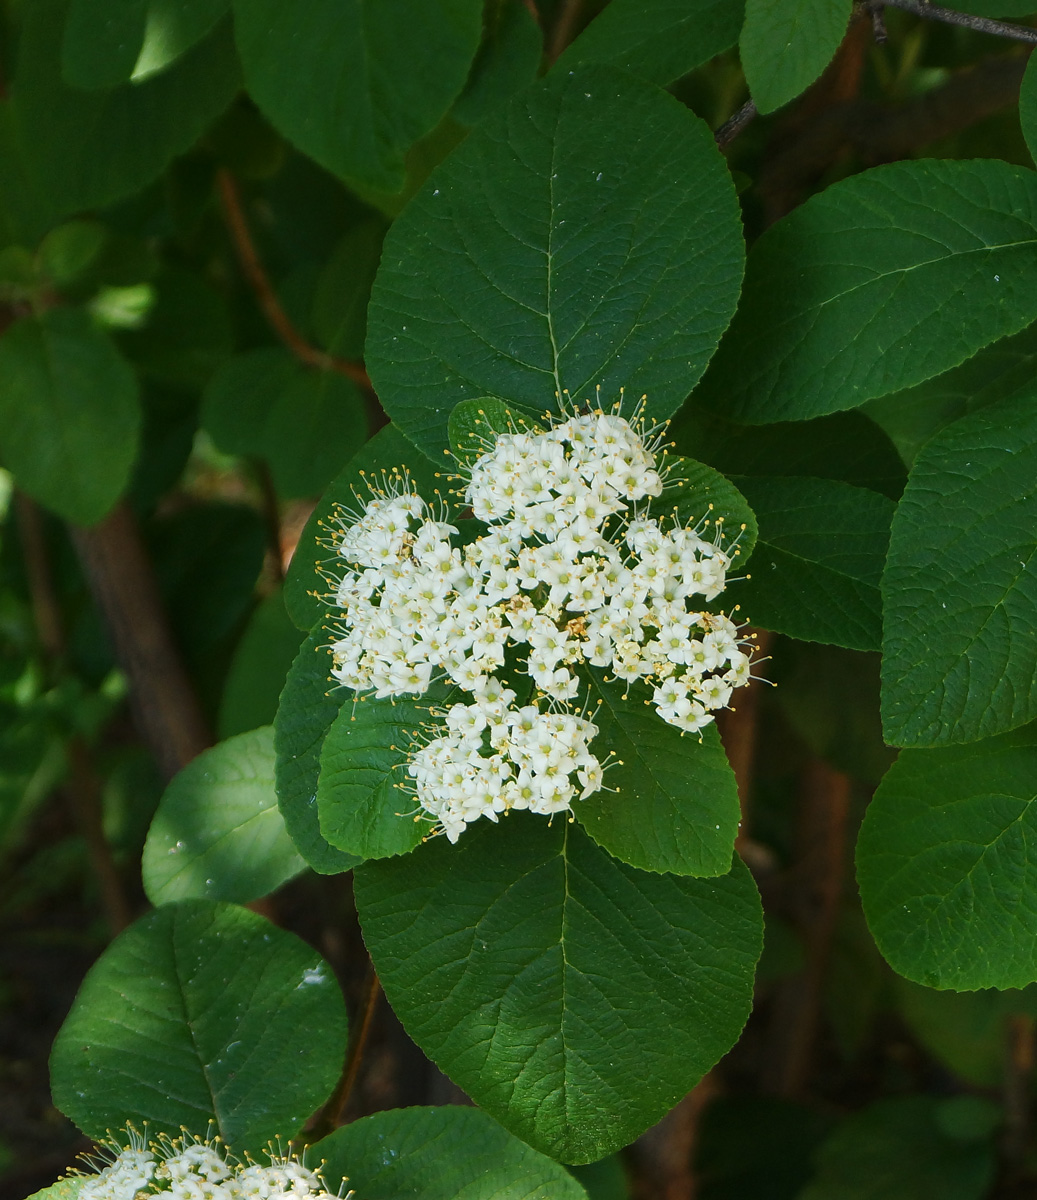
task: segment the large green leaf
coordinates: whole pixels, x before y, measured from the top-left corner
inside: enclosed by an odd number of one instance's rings
[[[990,342],[1022,329],[1037,317],[1037,182],[1033,172],[995,160],[949,161],[928,160],[878,167],[829,187],[769,229],[752,248],[740,308],[704,381],[700,398],[734,419],[751,423],[803,419],[854,407],[871,398],[914,385],[961,362]]]
[[[392,1007],[421,1048],[484,1109],[528,1143],[566,1162],[592,1161],[627,1143],[664,1114],[733,1043],[746,1019],[762,932],[760,904],[750,877],[739,861],[730,875],[707,881],[641,872],[612,859],[564,816],[553,822],[521,812],[499,826],[470,827],[454,847],[438,837],[405,857],[366,863],[355,872],[355,894],[366,941]]]
[[[298,147],[335,174],[386,192],[398,192],[404,185],[404,152],[437,125],[463,86],[480,39],[482,6],[479,0],[428,0],[418,5],[399,0],[367,5],[358,0],[310,0],[306,5],[285,5],[278,0],[234,0],[235,30],[249,92],[277,129]]]
[[[333,1192],[341,1177],[348,1179],[348,1186],[366,1200],[395,1200],[407,1196],[428,1200],[586,1200],[586,1193],[564,1168],[510,1135],[486,1114],[470,1107],[457,1106],[441,1108],[414,1107],[380,1112],[338,1129],[313,1147],[313,1154],[325,1160],[321,1173]]]
[[[744,24],[739,42],[740,57],[751,95],[759,111],[767,114],[782,106],[805,90],[824,70],[842,41],[851,15],[852,0],[746,0]]]
[[[991,344],[956,367],[913,387],[867,402],[864,411],[887,432],[904,462],[910,465],[923,445],[938,431],[965,414],[1029,388],[1037,370],[1037,325],[1031,325],[1019,333]],[[847,417],[855,414],[845,413],[836,416]]]
[[[97,1138],[127,1122],[148,1123],[149,1132],[178,1134],[182,1126],[203,1136],[209,1122],[238,1151],[258,1152],[273,1136],[293,1134],[327,1095],[341,1069],[346,1037],[346,1013],[334,974],[317,952],[295,937],[245,909],[206,901],[185,901],[150,912],[118,937],[91,969],[56,1040],[50,1061],[54,1101],[87,1135]]]
[[[274,784],[273,728],[266,726],[232,737],[200,755],[177,774],[166,789],[152,823],[143,852],[142,873],[146,895],[156,905],[187,899],[224,900],[245,903],[266,895],[306,867],[288,834],[278,808]]]
[[[406,467],[418,492],[431,502],[437,489],[444,493],[449,489],[433,465],[395,426],[390,425],[383,428],[359,450],[329,486],[308,521],[301,535],[287,575],[284,592],[286,609],[299,628],[308,630],[327,613],[329,585],[318,572],[324,563],[334,569],[336,557],[327,540],[337,512],[342,508],[356,512],[370,497],[364,477],[380,482],[382,473]],[[451,466],[449,460],[442,459],[445,470]]]
[[[109,88],[132,79],[137,81],[166,68],[208,33],[229,8],[229,0],[72,0],[65,25],[62,47],[62,73],[67,84],[77,88]]]
[[[85,525],[94,524],[111,508],[128,483],[136,452],[141,419],[135,375],[108,338],[81,309],[57,308],[36,317],[24,317],[9,328],[0,340],[0,457],[25,491],[66,519]]]
[[[131,194],[158,177],[173,156],[185,152],[232,99],[240,84],[228,23],[222,23],[160,76],[100,92],[68,87],[61,79],[60,65],[65,8],[64,0],[36,0],[25,8],[11,103],[20,150],[27,168],[56,219],[65,214],[105,205]]]
[[[380,858],[410,852],[430,829],[428,824],[416,819],[416,802],[395,785],[407,781],[406,766],[409,747],[422,723],[427,721],[431,698],[391,697],[379,699],[369,695],[356,700],[348,697],[327,733],[321,753],[317,803],[321,834],[330,844],[361,858]]]
[[[660,85],[669,84],[737,42],[744,9],[741,0],[612,0],[607,6],[574,41],[558,59],[558,70],[570,70],[579,65],[601,63],[616,66]]]
[[[329,844],[319,830],[317,796],[321,749],[326,734],[339,712],[346,690],[336,689],[330,677],[331,660],[327,648],[328,634],[319,624],[303,643],[287,677],[274,723],[276,760],[275,779],[278,804],[287,830],[299,851],[314,870],[328,875],[350,870],[360,860]]]
[[[459,400],[492,395],[538,413],[554,405],[556,392],[594,401],[594,386],[601,385],[603,402],[611,403],[624,385],[631,401],[647,393],[649,415],[661,418],[673,411],[698,379],[731,315],[741,277],[743,248],[732,182],[706,125],[658,88],[603,68],[591,67],[551,76],[481,125],[432,175],[388,233],[369,313],[367,365],[386,410],[421,448],[436,459],[447,444],[448,415]]]
[[[926,1096],[912,1096],[880,1101],[845,1119],[815,1153],[817,1176],[799,1195],[799,1200],[918,1200],[922,1197],[938,1197],[942,1200],[979,1200],[988,1195],[995,1165],[990,1135],[998,1116],[996,1107],[982,1098],[965,1096],[943,1099]]]
[[[739,477],[735,480],[756,513],[760,531],[749,578],[738,585],[737,598],[746,617],[756,625],[808,641],[822,642],[859,650],[878,650],[882,633],[882,611],[879,587],[889,539],[890,524],[896,505],[878,492],[830,480],[789,477]]]
[[[703,736],[686,736],[662,720],[648,704],[649,696],[643,687],[628,688],[618,681],[605,682],[601,671],[588,671],[593,718],[600,731],[593,746],[601,759],[611,750],[619,760],[607,769],[605,780],[608,790],[602,790],[575,804],[577,818],[594,840],[616,858],[642,870],[699,876],[717,876],[729,872],[740,813],[736,783],[714,724],[703,731]]]
[[[886,739],[895,745],[922,746],[975,740],[1021,725],[1037,716],[1037,457],[1037,404],[1033,391],[966,416],[933,438],[919,453],[893,524],[888,563],[882,582],[885,611],[882,711]]]
[[[858,877],[866,917],[878,947],[897,972],[927,986],[963,990],[1022,987],[1037,980],[1037,915],[1033,902],[1037,884],[1037,731],[1031,726],[977,744],[903,752],[881,784],[866,814],[857,846]]]
[[[488,8],[486,14],[487,29],[464,88],[451,110],[451,117],[465,125],[474,126],[535,79],[543,56],[543,33],[537,19],[522,0],[506,0],[503,4]]]
[[[212,378],[204,396],[202,422],[220,448],[228,452],[259,457],[269,464],[277,490],[284,497],[312,495],[320,491],[367,439],[368,424],[358,385],[338,372],[305,367],[283,349],[270,347],[244,352],[227,361]]]

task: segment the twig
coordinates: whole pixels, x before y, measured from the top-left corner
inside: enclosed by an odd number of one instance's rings
[[[1018,1171],[1026,1155],[1030,1122],[1030,1089],[1035,1060],[1034,1019],[1027,1014],[1014,1014],[1008,1018],[1006,1033],[1007,1050],[1003,1088],[1005,1123],[1003,1146],[1005,1157],[1011,1167]]]
[[[755,103],[751,100],[747,100],[736,112],[714,132],[714,138],[718,148],[723,149],[732,142],[753,119],[758,113]]]
[[[573,31],[581,9],[581,0],[562,0],[559,13],[550,36],[546,54],[549,63],[554,63],[573,39]]]
[[[90,751],[81,734],[71,734],[64,747],[70,776],[65,791],[86,845],[92,869],[97,880],[102,904],[112,935],[117,934],[128,926],[133,916],[111,849],[104,834],[100,788]],[[61,675],[66,643],[59,603],[55,592],[42,515],[35,502],[19,490],[15,498],[18,525],[37,633],[46,662],[48,676],[54,681]]]
[[[356,363],[331,355],[309,344],[295,326],[281,305],[261,262],[250,232],[236,183],[231,173],[225,168],[220,168],[216,177],[227,225],[244,273],[270,326],[288,349],[302,362],[322,370],[331,370],[343,375],[368,390],[372,390],[370,380],[365,369]]]
[[[285,576],[279,501],[270,467],[264,459],[255,459],[252,464],[261,495],[262,505],[262,513],[267,539],[268,551],[273,563],[275,579],[278,585],[283,584]]]
[[[928,0],[872,0],[867,6],[870,11],[880,10],[885,7],[893,7],[929,20],[955,25],[976,31],[1031,44],[1037,44],[1037,30],[1008,22],[961,12],[928,3]]]
[[[381,987],[372,964],[369,969],[369,978],[356,1035],[351,1041],[342,1076],[331,1095],[306,1134],[307,1142],[312,1143],[326,1136],[340,1125],[358,1077]]]
[[[881,6],[873,6],[870,10],[873,32],[874,42],[879,45],[885,45],[889,39],[884,17],[884,8]]]
[[[116,655],[129,680],[131,706],[143,737],[167,780],[212,743],[200,707],[173,640],[149,558],[142,543],[132,513],[122,501],[101,522],[90,528],[71,527],[72,536],[94,598],[112,635]]]

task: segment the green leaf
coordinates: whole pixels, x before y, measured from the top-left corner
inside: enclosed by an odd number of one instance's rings
[[[630,1200],[630,1186],[619,1156],[613,1155],[593,1163],[569,1167],[569,1172],[584,1188],[590,1200]]]
[[[1023,987],[1037,979],[1037,914],[1031,900],[1037,885],[1037,859],[1033,851],[1037,829],[1037,731],[1032,726],[973,745],[903,752],[881,784],[867,812],[858,841],[857,870],[865,916],[880,951],[898,973],[927,986],[963,990]]]
[[[880,493],[829,480],[789,477],[738,477],[736,481],[756,514],[760,530],[750,577],[738,585],[737,599],[747,619],[755,625],[805,640],[864,650],[879,649],[882,632],[882,609],[879,589],[895,504]]]
[[[429,828],[427,823],[413,819],[416,801],[394,785],[405,782],[408,749],[422,723],[427,722],[432,696],[387,698],[380,699],[372,695],[354,701],[348,697],[328,731],[321,753],[317,804],[321,835],[333,846],[364,859],[406,854],[419,844]]]
[[[333,526],[335,515],[341,508],[355,511],[370,495],[363,476],[380,479],[382,473],[405,467],[419,493],[431,500],[436,489],[446,491],[446,485],[431,462],[392,424],[383,428],[360,449],[328,487],[302,532],[286,578],[284,593],[287,610],[300,629],[309,630],[327,611],[328,585],[319,572],[325,563],[334,569],[336,557],[327,540],[327,529]],[[451,462],[441,456],[445,468],[449,469]]]
[[[351,359],[363,358],[370,293],[380,259],[386,227],[386,223],[378,218],[361,222],[348,231],[337,245],[318,279],[314,296],[311,317],[315,335],[329,353]]]
[[[992,989],[973,992],[939,991],[918,985],[905,979],[897,979],[898,1013],[920,1044],[943,1065],[967,1082],[983,1088],[997,1088],[1004,1080],[1007,1045],[1008,1020],[1011,1015],[1037,1016],[1037,988],[1031,986],[1024,991],[1013,990],[997,991]]]
[[[104,91],[85,92],[68,86],[61,80],[61,54],[66,0],[39,0],[25,8],[11,103],[19,149],[28,171],[50,210],[52,222],[67,214],[106,205],[137,191],[157,177],[175,155],[184,153],[232,99],[240,84],[228,23],[222,23],[167,70],[155,77]]]
[[[538,430],[542,427],[535,417],[516,406],[507,404],[493,397],[480,397],[459,402],[451,411],[448,421],[448,438],[452,454],[462,464],[467,466],[487,450],[497,435],[520,429]]]
[[[39,263],[44,272],[60,287],[74,285],[92,267],[101,256],[108,240],[108,232],[100,221],[89,219],[81,219],[68,222],[52,230],[42,241],[38,251]]]
[[[803,422],[782,422],[760,427],[747,427],[733,423],[699,406],[688,403],[669,428],[677,450],[705,462],[723,473],[744,476],[805,476],[838,481],[875,490],[895,500],[902,494],[906,473],[897,449],[877,422],[859,412],[837,413]]]
[[[594,746],[600,759],[613,750],[619,761],[608,768],[604,779],[609,791],[602,790],[575,804],[575,815],[592,838],[613,856],[641,870],[698,876],[717,876],[729,873],[740,814],[737,786],[714,723],[701,736],[686,737],[661,719],[649,705],[647,689],[606,681],[600,671],[587,671],[593,719],[599,730]]]
[[[129,1121],[149,1124],[149,1133],[179,1134],[182,1125],[200,1136],[213,1121],[217,1132],[239,1152],[257,1152],[275,1135],[291,1136],[326,1097],[340,1072],[346,1037],[346,1010],[332,970],[317,953],[298,938],[245,909],[206,901],[185,901],[149,913],[115,939],[90,971],[56,1040],[50,1061],[54,1103],[88,1135],[97,1138]]]
[[[883,166],[834,184],[770,228],[752,248],[740,308],[696,398],[738,421],[753,423],[804,419],[854,407],[871,398],[908,387],[951,368],[994,340],[1017,332],[1037,318],[1037,184],[1033,172],[992,159],[981,161],[920,161]]]
[[[260,458],[269,464],[278,493],[284,497],[306,496],[319,492],[367,439],[368,423],[362,397],[355,383],[334,370],[318,370],[303,365],[282,348],[267,347],[244,352],[227,361],[213,377],[204,395],[201,420],[219,448],[226,452]]]
[[[76,1200],[86,1178],[87,1177],[73,1177],[60,1180],[46,1188],[33,1194],[28,1200]]]
[[[650,502],[650,513],[656,517],[676,517],[682,524],[694,526],[707,519],[711,527],[703,532],[708,538],[717,522],[723,521],[722,545],[730,550],[736,537],[738,542],[731,553],[739,566],[744,565],[753,553],[758,537],[758,527],[755,515],[739,489],[727,478],[711,467],[689,458],[668,454],[666,482],[662,494]]]
[[[552,75],[477,128],[431,176],[388,233],[369,312],[367,365],[384,406],[410,438],[436,460],[446,445],[448,414],[460,400],[492,395],[538,414],[555,404],[555,395],[569,390],[574,401],[593,399],[597,384],[610,405],[625,385],[631,399],[647,393],[649,418],[664,417],[678,407],[702,372],[734,307],[742,269],[742,239],[736,200],[728,172],[705,124],[661,90],[605,68]]]
[[[742,0],[612,0],[558,59],[557,68],[568,71],[580,65],[599,63],[615,66],[660,85],[667,85],[729,48],[737,41],[743,18]]]
[[[175,776],[162,796],[144,847],[142,870],[145,892],[154,905],[189,899],[223,900],[246,903],[267,895],[306,867],[285,829],[274,789],[273,728],[266,726],[235,736],[202,753]]]
[[[817,79],[834,55],[844,37],[851,13],[852,0],[746,0],[744,24],[739,42],[740,57],[751,95],[760,113],[770,113],[800,94]]]
[[[287,830],[299,851],[314,870],[324,874],[335,874],[349,870],[361,860],[330,845],[321,834],[318,821],[317,796],[321,749],[326,734],[339,712],[346,690],[335,688],[329,676],[331,661],[327,648],[328,634],[319,624],[303,643],[287,677],[274,723],[275,777],[278,804]]]
[[[1037,325],[1032,325],[1012,337],[1002,339],[983,349],[958,366],[916,386],[867,402],[865,412],[887,432],[905,463],[911,464],[924,444],[937,432],[963,415],[1029,388],[1037,369]]]
[[[885,612],[882,711],[886,739],[894,745],[919,746],[971,741],[1019,726],[1037,716],[1037,491],[1037,410],[1032,389],[1025,396],[1002,401],[958,421],[931,440],[918,455],[893,524],[888,562],[882,583]]]
[[[106,514],[127,486],[136,453],[141,417],[135,376],[107,336],[79,309],[57,307],[37,317],[24,317],[9,328],[0,340],[0,457],[24,490],[65,519],[84,525],[93,524]]]
[[[990,1139],[965,1139],[948,1136],[943,1127],[964,1098],[971,1102],[975,1097],[958,1097],[948,1100],[919,1095],[879,1101],[845,1119],[821,1146],[815,1157],[817,1176],[799,1195],[799,1200],[916,1200],[920,1197],[938,1197],[942,1200],[979,1200],[987,1195],[993,1178],[995,1163]]]
[[[278,698],[303,639],[302,635],[288,617],[281,592],[277,591],[268,596],[255,610],[238,644],[224,684],[217,725],[220,740],[273,722],[278,706]]]
[[[104,89],[132,80],[138,81],[167,67],[204,36],[228,10],[230,0],[111,0],[71,0],[62,45],[62,72],[65,82],[73,88]]]
[[[762,942],[762,918],[755,887],[740,861],[729,876],[708,880],[645,873],[613,860],[573,824],[514,812],[498,827],[483,822],[466,830],[456,847],[437,837],[408,856],[366,863],[355,871],[355,895],[366,942],[392,1007],[421,1048],[485,1110],[530,1144],[566,1162],[590,1162],[627,1143],[664,1114],[735,1041],[749,1010],[753,969]]]
[[[468,127],[477,124],[516,93],[533,82],[539,69],[543,53],[543,34],[534,16],[521,0],[506,0],[497,12],[474,61],[464,89],[451,110],[451,116]]]
[[[482,6],[479,0],[431,0],[418,6],[400,1],[370,6],[355,0],[314,0],[304,7],[286,6],[278,0],[234,0],[235,30],[249,92],[275,127],[300,149],[334,174],[386,192],[397,192],[404,186],[404,152],[438,124],[463,86],[480,39]]]
[[[540,1200],[587,1200],[585,1191],[562,1167],[513,1137],[483,1112],[465,1106],[437,1108],[414,1107],[377,1113],[340,1128],[314,1146],[313,1155],[326,1161],[321,1173],[333,1192],[340,1179],[347,1178],[349,1187],[366,1200],[396,1200],[407,1195],[424,1200]]]
[[[1037,159],[1037,69],[1028,61],[1019,92],[1019,117],[1024,137],[1032,158]],[[1027,0],[1028,4],[1033,0]]]

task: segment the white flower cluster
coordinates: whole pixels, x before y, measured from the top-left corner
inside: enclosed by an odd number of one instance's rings
[[[724,615],[695,610],[693,600],[712,601],[723,590],[735,548],[723,546],[720,520],[707,539],[708,515],[692,527],[648,514],[648,502],[664,490],[656,437],[647,436],[615,411],[572,415],[545,430],[516,429],[497,435],[470,467],[464,499],[484,531],[463,545],[459,529],[418,495],[404,473],[386,477],[359,514],[341,515],[335,549],[348,566],[334,594],[343,619],[332,644],[334,677],[357,692],[383,697],[424,694],[434,681],[445,679],[472,698],[442,711],[446,729],[412,752],[409,767],[419,805],[454,842],[469,822],[517,808],[553,815],[603,787],[603,764],[590,748],[598,729],[580,702],[582,664],[605,669],[628,684],[640,680],[653,687],[652,703],[661,718],[685,732],[699,731],[749,678],[750,662],[735,624]]]
[[[269,1165],[263,1166],[251,1161],[241,1162],[217,1141],[200,1141],[188,1135],[175,1140],[161,1138],[147,1143],[136,1130],[130,1129],[128,1148],[113,1140],[100,1147],[103,1158],[94,1161],[95,1166],[105,1163],[96,1173],[85,1176],[78,1192],[78,1200],[143,1200],[147,1197],[161,1196],[168,1200],[271,1200],[308,1197],[312,1200],[337,1200],[327,1192],[319,1173],[309,1169],[291,1155],[271,1154]]]

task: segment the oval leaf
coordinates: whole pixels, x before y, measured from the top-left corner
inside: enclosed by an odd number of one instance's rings
[[[0,340],[0,456],[26,492],[66,519],[86,526],[95,523],[111,508],[126,486],[136,453],[141,418],[136,378],[111,341],[81,309],[55,308],[39,317],[26,317],[12,325]]]
[[[524,92],[472,133],[432,175],[388,233],[369,313],[367,365],[386,411],[435,460],[447,444],[447,417],[458,400],[491,395],[540,413],[567,389],[575,400],[593,399],[596,384],[609,404],[625,385],[632,398],[647,392],[649,415],[663,417],[678,407],[702,372],[733,312],[741,277],[743,246],[737,204],[729,174],[705,124],[661,90],[600,67],[551,76],[538,87]]]
[[[606,788],[575,804],[574,813],[594,840],[617,859],[643,870],[697,876],[719,876],[730,871],[740,812],[736,783],[714,723],[704,729],[701,742],[697,736],[686,737],[650,709],[648,690],[605,680],[601,671],[588,671],[591,711],[599,732],[594,745],[614,752],[619,761],[609,767],[605,776]]]
[[[924,161],[881,166],[829,187],[769,229],[752,248],[740,308],[703,384],[700,398],[736,420],[753,423],[804,419],[854,407],[871,398],[911,386],[957,365],[988,343],[1020,330],[1037,317],[1037,183],[1034,173],[999,161]]]
[[[304,6],[286,6],[278,0],[234,0],[235,29],[249,92],[275,127],[297,146],[333,173],[383,191],[398,192],[404,185],[403,152],[437,125],[463,86],[480,39],[482,8],[481,0],[426,0],[421,5],[394,3],[366,5],[354,0],[312,0]]]
[[[746,0],[745,19],[739,43],[740,56],[750,93],[760,113],[770,113],[801,93],[816,80],[833,57],[845,34],[851,13],[852,0]]]
[[[857,869],[865,915],[880,950],[897,972],[927,986],[960,990],[1022,987],[1037,979],[1037,918],[1032,901],[1037,885],[1037,731],[1033,726],[970,746],[903,752],[882,782],[866,814],[857,847]]]
[[[140,919],[113,942],[90,971],[55,1042],[50,1066],[55,1104],[87,1134],[95,1138],[128,1122],[149,1124],[149,1132],[178,1134],[182,1126],[201,1136],[212,1121],[218,1133],[238,1151],[257,1152],[278,1134],[290,1136],[326,1097],[340,1072],[346,1037],[346,1015],[341,993],[330,967],[310,946],[246,909],[204,901],[189,901],[163,907]]]
[[[220,740],[272,723],[277,712],[279,696],[284,686],[287,674],[298,652],[303,636],[287,615],[281,591],[274,591],[256,607],[237,646],[226,677],[219,709],[218,727]]]
[[[332,1190],[342,1177],[363,1200],[396,1200],[407,1195],[426,1200],[564,1200],[586,1200],[586,1192],[564,1168],[509,1134],[486,1114],[473,1108],[457,1106],[440,1108],[415,1107],[378,1113],[340,1128],[312,1148],[314,1156],[324,1160],[322,1175]]]
[[[286,679],[274,725],[275,775],[278,805],[287,830],[299,851],[314,870],[324,874],[335,874],[349,870],[361,860],[330,845],[319,830],[317,796],[321,749],[326,734],[339,712],[346,690],[335,687],[329,676],[331,662],[327,648],[328,635],[319,625],[303,643]]]
[[[1037,717],[1037,470],[1037,408],[1033,391],[1020,398],[1005,400],[959,420],[931,440],[918,455],[893,524],[888,562],[882,583],[886,617],[882,685],[883,726],[887,740],[902,747],[973,741],[1013,728]]]
[[[412,1037],[478,1104],[523,1140],[565,1162],[596,1160],[631,1140],[665,1113],[734,1042],[749,1012],[754,964],[763,941],[759,896],[740,861],[730,875],[706,881],[640,872],[611,858],[574,824],[514,813],[503,827],[470,828],[455,847],[438,837],[406,857],[365,864],[355,872],[356,898],[364,935],[388,999]]]
[[[570,70],[577,66],[592,63],[610,64],[663,86],[673,82],[731,46],[737,41],[743,15],[742,0],[612,0],[556,61],[558,70]]]
[[[394,785],[406,781],[407,750],[421,724],[427,720],[431,696],[376,699],[373,694],[354,701],[348,697],[328,731],[321,753],[317,803],[321,835],[332,845],[361,858],[380,858],[407,853],[420,843],[429,825],[413,818],[416,802]]]
[[[879,590],[895,503],[877,492],[830,480],[789,477],[738,477],[738,486],[743,489],[760,522],[760,534],[749,578],[739,584],[738,601],[752,624],[805,640],[862,650],[878,650],[882,634],[882,608]]]
[[[178,900],[201,898],[245,903],[268,894],[306,867],[296,850],[278,810],[274,782],[273,728],[267,726],[233,737],[202,753],[174,777],[163,795],[149,831],[142,859],[143,882],[147,896],[156,905]]]

